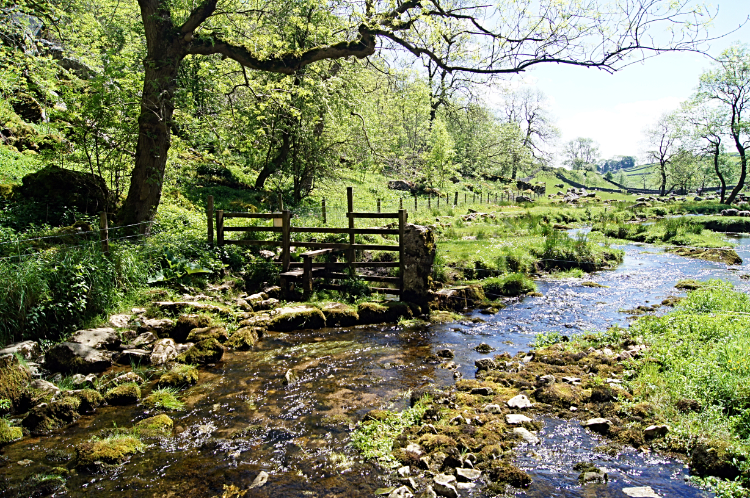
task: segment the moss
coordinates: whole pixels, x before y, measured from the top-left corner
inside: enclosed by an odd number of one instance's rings
[[[179,316],[174,327],[170,333],[170,337],[176,341],[181,343],[185,342],[190,332],[194,329],[207,327],[211,324],[212,320],[210,316],[194,314],[184,314]]]
[[[580,403],[582,399],[581,389],[573,385],[558,383],[541,388],[534,392],[534,396],[537,401],[559,407],[566,408]]]
[[[433,323],[446,323],[461,321],[464,317],[460,314],[448,311],[437,310],[430,313],[430,321]]]
[[[702,288],[705,284],[703,282],[697,281],[693,279],[684,279],[677,282],[675,288],[679,289],[683,289],[688,291],[695,290]]]
[[[301,307],[281,309],[285,310],[273,316],[268,324],[268,329],[281,332],[290,332],[303,329],[318,329],[326,326],[326,321],[325,316],[320,309],[306,306],[299,306]]]
[[[452,437],[441,434],[424,434],[419,438],[418,443],[421,446],[429,453],[440,450],[444,450],[456,447],[458,443]]]
[[[243,327],[233,332],[226,344],[228,346],[234,349],[241,350],[248,350],[252,348],[258,340],[259,336],[259,333],[262,329],[255,327]]]
[[[63,398],[33,407],[21,424],[34,434],[44,434],[63,427],[76,421],[80,416],[78,411],[82,402],[77,397],[71,396],[65,396]]]
[[[216,339],[210,338],[199,342],[185,352],[177,356],[176,361],[181,363],[192,364],[203,364],[216,363],[222,359],[224,352],[224,348]]]
[[[493,483],[500,484],[507,484],[517,488],[526,488],[531,482],[531,478],[522,470],[507,462],[502,460],[490,462],[486,470],[488,476]]]
[[[191,385],[197,382],[199,377],[197,368],[192,365],[180,364],[176,364],[167,372],[160,377],[158,384],[161,387],[181,387],[187,385]]]
[[[89,467],[94,466],[99,462],[106,464],[117,464],[122,463],[130,456],[144,450],[145,446],[138,438],[132,435],[115,435],[102,439],[95,439],[91,441],[76,445],[77,461],[77,467]]]
[[[104,400],[111,405],[125,405],[137,403],[141,398],[141,394],[140,387],[135,383],[125,383],[107,391],[104,396]]]
[[[75,392],[74,396],[80,400],[80,412],[90,412],[99,406],[100,406],[103,401],[103,397],[100,393],[95,390],[91,389],[82,389],[82,390]]]
[[[159,388],[153,391],[149,396],[144,399],[142,404],[147,408],[152,409],[159,409],[182,410],[185,404],[176,397],[177,390],[173,387],[167,387],[165,388]]]
[[[708,261],[724,263],[728,265],[742,265],[742,258],[733,249],[695,248],[678,247],[668,249],[669,252],[682,256],[706,260]]]
[[[162,414],[144,419],[135,424],[135,429],[138,430],[141,435],[148,437],[152,437],[170,435],[173,428],[173,420],[165,414]]]
[[[359,321],[359,316],[356,310],[352,307],[342,303],[328,303],[322,307],[322,312],[325,318],[326,324],[329,327],[347,327],[355,325]]]
[[[223,327],[205,327],[203,328],[198,328],[191,330],[187,337],[187,342],[199,342],[208,339],[215,339],[221,342],[226,341],[228,337],[227,330]]]
[[[368,302],[360,303],[358,307],[359,323],[363,324],[392,323],[398,322],[401,318],[409,319],[413,317],[413,313],[411,308],[407,303],[399,301],[388,301],[383,303],[375,302]]]
[[[8,443],[23,438],[23,433],[21,427],[13,427],[9,426],[5,418],[0,418],[0,445]]]
[[[25,389],[31,378],[27,369],[21,365],[18,359],[15,355],[7,355],[0,358],[0,399],[7,399],[11,401],[13,407],[17,407],[23,396]]]
[[[484,279],[481,283],[484,294],[492,299],[502,296],[513,297],[528,294],[537,290],[536,286],[532,279],[525,275],[520,273],[514,273],[501,277]]]
[[[739,476],[740,472],[738,468],[745,460],[742,455],[738,455],[733,451],[728,443],[719,440],[698,444],[692,449],[690,461],[691,470],[698,476],[713,476],[722,478],[732,480]]]

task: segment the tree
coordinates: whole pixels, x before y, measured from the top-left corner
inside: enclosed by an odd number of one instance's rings
[[[426,155],[424,172],[428,183],[432,185],[436,183],[442,188],[445,183],[445,179],[454,173],[453,160],[455,153],[453,141],[446,128],[444,121],[438,118],[432,124],[431,134],[429,142],[430,150]]]
[[[695,49],[702,36],[701,8],[689,8],[686,0],[667,2],[656,0],[624,0],[611,8],[589,3],[562,3],[551,0],[539,1],[537,14],[526,3],[502,2],[493,9],[482,4],[449,4],[440,0],[425,1],[411,0],[395,3],[388,1],[344,2],[334,5],[316,0],[270,3],[247,2],[233,10],[230,4],[217,10],[218,0],[202,0],[190,11],[165,0],[139,0],[147,48],[135,160],[130,187],[123,209],[123,222],[138,223],[153,219],[159,204],[169,148],[179,70],[186,57],[220,55],[248,69],[291,75],[318,61],[350,57],[365,58],[375,53],[378,37],[418,57],[431,60],[448,72],[472,72],[478,74],[515,73],[541,63],[565,63],[613,71],[631,62],[630,54],[646,55],[661,50]],[[451,61],[445,61],[420,43],[421,38],[446,35],[446,30],[472,39],[465,52]],[[673,27],[671,39],[661,45],[648,35],[651,31]],[[309,44],[299,44],[296,35],[301,31],[312,31]]]
[[[726,193],[726,182],[725,175],[721,168],[723,148],[722,140],[727,130],[727,114],[721,109],[707,101],[701,101],[701,99],[694,99],[682,104],[681,112],[684,119],[691,127],[691,132],[696,139],[704,141],[699,147],[702,154],[711,158],[715,174],[720,183],[720,197],[721,203],[725,203]]]
[[[750,143],[750,123],[745,112],[750,112],[750,54],[747,45],[735,44],[720,55],[715,64],[713,69],[701,75],[698,94],[701,99],[718,103],[729,115],[728,124],[728,132],[740,157],[740,174],[736,185],[726,200],[726,204],[732,204],[744,185],[747,172],[746,150]]]
[[[559,136],[559,132],[552,122],[552,118],[547,111],[546,97],[539,89],[522,88],[517,90],[507,90],[503,95],[503,103],[500,112],[505,122],[518,125],[522,133],[523,146],[527,148],[532,157],[539,163],[548,164],[551,159],[551,155],[547,147],[553,144]],[[512,179],[517,178],[515,169],[512,174]]]
[[[660,179],[660,195],[665,195],[666,191],[667,179],[670,173],[669,166],[673,158],[680,151],[679,142],[680,131],[679,124],[680,123],[679,116],[675,113],[668,113],[661,116],[654,125],[645,132],[648,146],[647,155],[654,162],[658,164],[658,172]]]
[[[564,153],[567,158],[565,164],[569,165],[574,170],[585,169],[586,166],[594,164],[597,160],[599,152],[597,143],[592,138],[587,138],[579,137],[566,143],[564,147]]]

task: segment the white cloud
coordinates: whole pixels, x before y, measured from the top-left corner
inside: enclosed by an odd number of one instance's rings
[[[678,108],[682,99],[678,97],[665,97],[657,100],[648,100],[620,103],[608,108],[604,108],[579,112],[559,118],[557,123],[562,134],[558,150],[557,159],[558,164],[562,162],[561,154],[562,144],[577,137],[590,137],[600,144],[600,155],[605,158],[617,155],[638,155],[642,153],[643,145],[643,131],[658,119],[661,114]]]

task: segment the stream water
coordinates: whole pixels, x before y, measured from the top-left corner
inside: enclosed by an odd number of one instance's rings
[[[739,276],[750,269],[673,256],[651,246],[625,245],[625,261],[615,270],[592,275],[590,279],[608,287],[594,288],[581,286],[581,279],[540,281],[539,288],[544,297],[517,300],[493,316],[474,312],[463,322],[407,330],[395,326],[367,327],[267,335],[252,352],[227,353],[219,366],[202,371],[199,384],[182,394],[188,409],[171,415],[175,421],[175,436],[159,441],[118,469],[100,474],[77,473],[68,478],[66,496],[175,497],[221,497],[223,484],[234,484],[245,490],[262,469],[271,475],[266,485],[244,496],[307,497],[366,497],[385,484],[376,470],[348,446],[350,429],[370,408],[404,408],[408,400],[407,392],[430,384],[450,385],[454,374],[424,360],[437,349],[450,347],[465,378],[474,378],[474,360],[483,356],[473,350],[481,341],[512,354],[527,348],[537,332],[550,331],[573,334],[588,330],[602,330],[612,325],[628,326],[627,315],[621,311],[679,294],[672,286],[682,278],[729,280],[745,291],[750,285]],[[687,471],[681,462],[629,449],[613,457],[596,450],[604,442],[582,430],[577,422],[548,419],[539,435],[543,443],[518,449],[517,463],[534,479],[530,488],[522,492],[530,496],[624,496],[621,489],[628,486],[650,486],[662,496],[712,496],[686,484]],[[94,416],[83,416],[76,424],[50,436],[26,439],[3,447],[0,454],[0,496],[28,496],[20,483],[31,475],[44,474],[74,457],[74,445],[113,426],[126,427],[149,415],[141,407],[101,407]],[[589,460],[609,470],[610,484],[578,486],[574,462]],[[740,256],[750,264],[750,240],[738,239]],[[286,370],[292,369],[299,375],[299,382],[287,387],[283,382]],[[481,489],[461,492],[461,496],[483,496]]]

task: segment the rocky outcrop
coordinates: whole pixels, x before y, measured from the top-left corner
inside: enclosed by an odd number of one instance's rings
[[[258,340],[259,334],[262,330],[261,328],[253,327],[243,327],[233,332],[226,344],[228,347],[239,350],[248,350],[252,348]]]
[[[209,338],[197,343],[185,352],[177,356],[176,361],[187,364],[198,364],[200,365],[219,362],[224,355],[224,347],[214,338]]]
[[[69,338],[69,342],[78,343],[96,349],[104,349],[115,350],[121,343],[121,339],[114,328],[95,328],[91,329],[78,330]]]
[[[281,332],[290,332],[295,330],[308,329],[316,329],[325,327],[326,323],[325,317],[320,309],[305,305],[301,306],[278,308],[268,324],[268,329]]]
[[[65,169],[52,165],[25,176],[22,180],[22,185],[19,189],[20,196],[47,204],[50,212],[58,209],[63,213],[63,207],[74,208],[78,211],[89,214],[97,214],[114,204],[114,198],[109,191],[103,178],[93,174]]]
[[[63,342],[52,347],[45,355],[45,364],[46,368],[54,372],[71,373],[84,373],[101,372],[110,367],[112,363],[110,358],[98,350],[86,345],[73,342]]]

